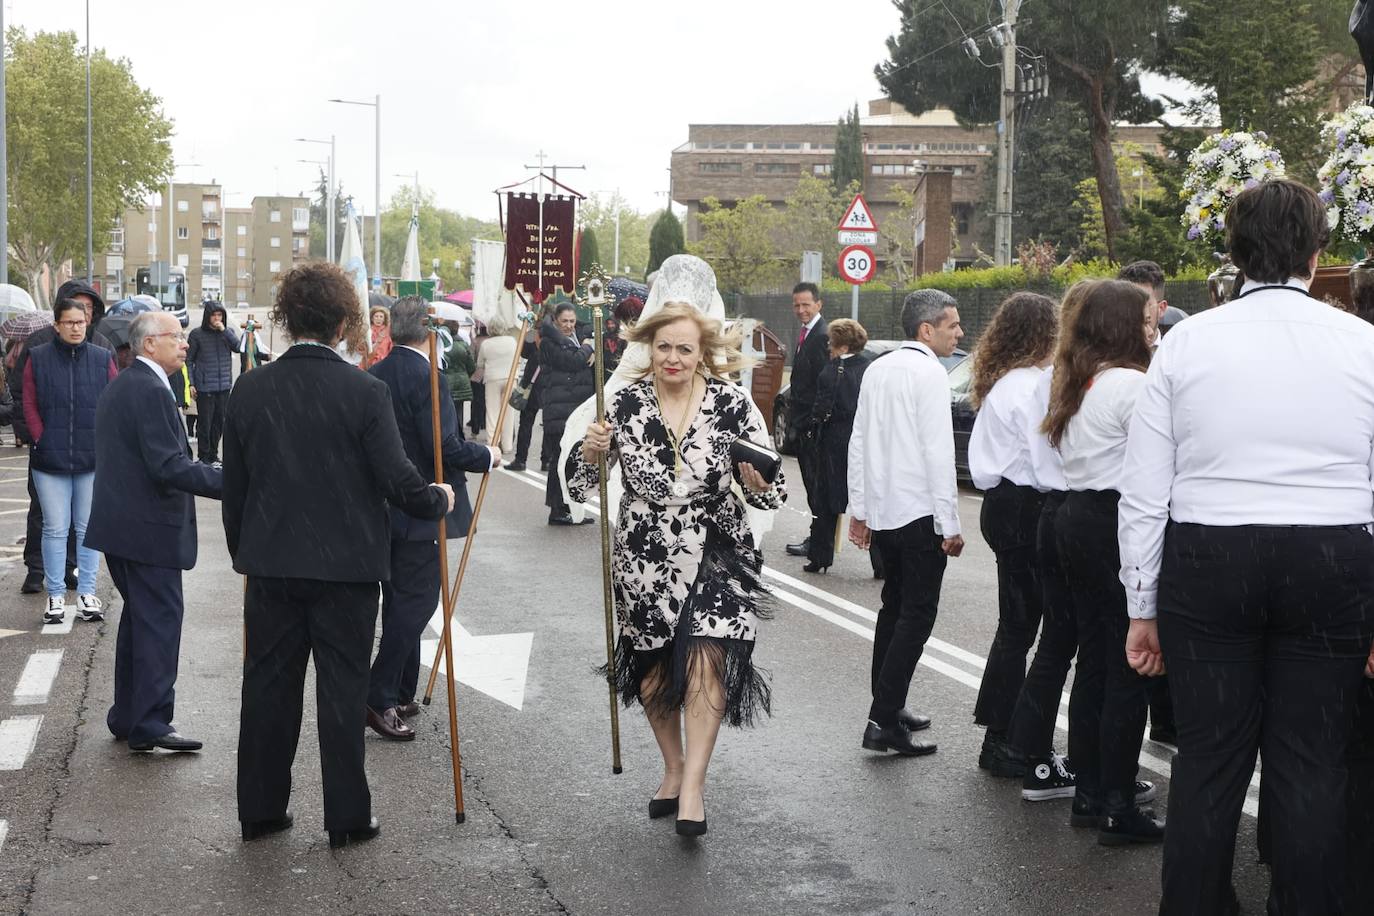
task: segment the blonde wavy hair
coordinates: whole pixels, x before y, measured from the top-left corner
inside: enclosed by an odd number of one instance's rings
[[[700,332],[701,360],[698,366],[698,372],[729,382],[732,376],[753,365],[757,361],[742,354],[743,330],[738,327],[727,332],[720,321],[709,317],[689,303],[668,301],[660,310],[629,327],[622,327],[621,337],[632,343],[642,343],[651,349],[657,335],[664,327],[684,319],[694,321]],[[646,378],[652,373],[652,362],[639,377]]]

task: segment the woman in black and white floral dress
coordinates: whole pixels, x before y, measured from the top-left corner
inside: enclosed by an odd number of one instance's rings
[[[733,471],[730,446],[740,437],[766,443],[768,434],[745,389],[721,378],[743,363],[735,342],[722,336],[720,324],[689,305],[672,303],[628,332],[629,340],[648,343],[653,357],[647,377],[616,392],[608,404],[606,425],[593,424],[566,460],[567,481],[573,498],[582,502],[597,485],[597,459],[604,454],[619,463],[624,487],[613,548],[614,591],[621,631],[614,674],[626,706],[638,700],[645,710],[665,761],[665,778],[649,807],[651,818],[678,812],[677,832],[699,836],[706,828],[703,794],[706,770],[721,722],[744,726],[769,709],[769,684],[751,660],[764,591],[759,579],[762,560],[747,519],[744,501],[759,509],[777,509],[785,498],[781,473],[771,485],[748,463]]]

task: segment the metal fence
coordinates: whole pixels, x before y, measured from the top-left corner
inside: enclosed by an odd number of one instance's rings
[[[753,318],[764,323],[784,344],[789,364],[796,349],[798,326],[792,307],[790,294],[737,294],[727,299],[727,312],[733,316]],[[906,291],[861,291],[859,295],[859,320],[871,339],[901,339],[900,315]],[[998,289],[973,289],[954,292],[965,334],[961,347],[971,350],[999,305],[1014,290]],[[1209,308],[1206,281],[1170,281],[1165,284],[1168,303],[1191,314]],[[825,315],[830,319],[851,316],[851,299],[849,295],[830,295],[825,304]],[[1030,289],[1058,299],[1063,295],[1064,287],[1047,286]]]

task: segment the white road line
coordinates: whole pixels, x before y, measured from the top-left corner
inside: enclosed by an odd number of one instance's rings
[[[6,820],[0,819],[0,851],[2,851],[5,839],[6,839],[8,831],[8,823]]]
[[[44,635],[65,635],[70,633],[72,629],[76,614],[76,608],[70,605],[66,609],[62,623],[50,624],[45,624],[40,631]]]
[[[43,719],[43,715],[29,715],[10,718],[0,722],[0,771],[11,771],[21,769],[35,746]]]
[[[30,655],[13,693],[13,705],[38,705],[46,703],[63,657],[63,649],[38,651]]]
[[[27,484],[27,477],[17,477],[11,478],[0,479],[0,484],[17,483],[22,482]]]
[[[0,516],[14,515],[27,513],[30,510],[27,508],[23,508],[0,511]]]
[[[0,503],[23,503],[27,504],[30,500],[26,497],[22,498],[0,498]]]
[[[774,587],[771,592],[782,600],[810,614],[871,641],[875,638],[872,629],[789,592]],[[763,573],[797,590],[810,594],[865,620],[876,621],[876,613],[852,602],[765,566]],[[974,690],[981,689],[981,677],[940,659],[923,653],[919,663]],[[933,649],[982,670],[986,667],[986,660],[959,647],[931,637],[927,642],[927,649]],[[1142,750],[1138,760],[1142,767],[1164,778],[1170,778],[1172,768],[1169,762]],[[1248,794],[1243,804],[1243,812],[1253,817],[1258,816],[1258,800]],[[518,473],[506,471],[508,475],[541,490],[543,485]],[[1066,735],[1068,730],[1067,718],[1061,713],[1056,720],[1056,730]],[[1250,780],[1251,789],[1258,789],[1258,775]],[[1061,705],[1067,705],[1067,695],[1061,695]],[[596,509],[588,507],[587,512],[598,514]]]

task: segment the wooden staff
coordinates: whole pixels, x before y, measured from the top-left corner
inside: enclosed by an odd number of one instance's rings
[[[455,689],[450,614],[445,613],[443,623],[443,645],[448,676],[446,680],[456,823],[462,824],[465,820]],[[434,477],[437,484],[444,484],[442,436],[440,413],[437,329],[431,328],[429,334],[430,389],[431,393]],[[448,562],[446,538],[446,517],[440,517],[438,524],[438,538],[441,581],[444,605],[449,608]],[[431,306],[430,313],[433,318],[434,310]],[[436,657],[434,670],[438,670]]]
[[[444,607],[446,622],[440,645],[437,647],[426,690],[422,701],[425,706],[430,705],[436,681],[440,653],[447,650],[449,643],[449,627],[447,621],[453,614],[461,590],[490,478],[489,474],[484,474],[477,495],[458,570],[451,591],[445,592]],[[498,413],[495,429],[502,429],[509,408],[509,401],[517,379],[517,370],[523,345],[533,320],[533,314],[527,311],[522,320],[517,344]],[[450,665],[450,681],[453,677],[453,671]]]
[[[611,566],[610,509],[608,493],[608,457],[604,454],[598,458],[599,518],[602,551],[603,597],[607,662],[607,677],[611,723],[613,774],[620,774],[622,770],[614,650],[614,599]],[[605,408],[603,363],[604,359],[604,330],[603,303],[592,302],[594,338],[594,373],[597,423],[604,426],[606,421]]]

